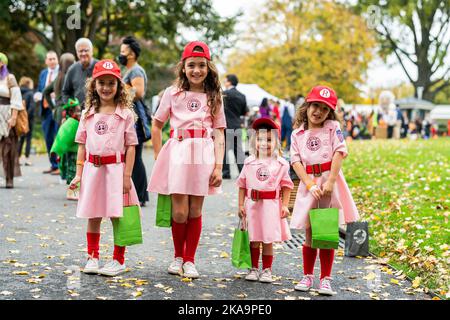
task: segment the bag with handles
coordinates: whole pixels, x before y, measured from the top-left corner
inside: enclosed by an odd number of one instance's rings
[[[123,207],[123,216],[120,218],[116,218],[112,219],[113,227],[114,240],[114,244],[120,246],[128,246],[143,243],[142,234],[141,220],[139,206],[137,205],[130,205],[129,202],[130,194],[126,195],[128,205]]]
[[[251,260],[250,245],[249,236],[248,232],[244,227],[240,218],[238,228],[235,229],[234,234],[232,245],[232,265],[237,268],[242,269],[250,269],[252,266]]]
[[[312,209],[309,211],[310,223],[311,221],[312,241],[311,246],[312,248],[329,249],[337,249],[339,245],[339,212],[337,208],[326,208],[322,209],[318,208],[316,209]],[[318,205],[319,208],[319,202]]]
[[[158,194],[156,213],[156,226],[161,227],[171,227],[172,214],[171,211],[171,197],[170,195]]]

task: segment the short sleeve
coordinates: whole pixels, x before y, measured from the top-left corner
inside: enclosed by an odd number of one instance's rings
[[[130,112],[127,117],[125,121],[126,121],[125,128],[125,145],[128,146],[138,145],[138,140],[136,131],[135,127],[135,123],[133,114]]]
[[[247,188],[246,179],[246,166],[244,165],[243,169],[242,169],[240,174],[236,182],[236,185],[240,188]]]
[[[296,133],[296,131],[292,131],[294,132],[291,135],[291,141],[290,156],[290,160],[291,164],[294,164],[296,162],[301,162],[300,150],[298,144]]]
[[[168,119],[170,114],[171,108],[171,88],[167,88],[164,93],[161,99],[157,110],[154,115],[154,118],[159,121],[163,123],[165,123]]]
[[[75,139],[75,143],[76,142],[80,144],[86,144],[87,135],[86,128],[86,123],[87,119],[85,117],[85,111],[83,111],[83,113],[80,118],[79,124],[76,135]]]
[[[9,74],[7,79],[10,92],[10,107],[13,109],[19,110],[23,110],[24,109],[22,101],[22,97],[21,92],[16,80],[15,76],[11,74]]]
[[[283,165],[283,175],[280,182],[280,185],[283,189],[283,187],[287,188],[292,189],[294,188],[294,184],[290,177],[289,172],[290,167],[289,164],[285,164],[287,165]]]
[[[343,133],[342,133],[339,122],[335,121],[333,121],[334,126],[333,127],[331,141],[332,139],[332,144],[333,156],[335,152],[341,152],[343,156],[343,158],[347,158],[348,152]]]
[[[213,117],[213,122],[212,127],[215,129],[220,129],[225,128],[227,127],[225,114],[224,112],[224,108],[223,99],[219,109],[216,114],[214,118]]]

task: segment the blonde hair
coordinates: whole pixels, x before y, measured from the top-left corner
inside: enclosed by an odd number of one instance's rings
[[[95,85],[96,79],[90,78],[86,81],[86,91],[85,110],[86,108],[85,117],[88,115],[91,109],[94,109],[95,113],[99,113],[100,103],[100,98],[96,90]],[[130,109],[133,113],[135,120],[137,119],[136,113],[134,111],[133,100],[132,96],[126,88],[125,84],[117,78],[118,83],[117,86],[117,91],[114,100],[115,104],[120,106],[120,108],[125,109]]]
[[[260,131],[264,131],[269,132],[275,136],[275,146],[273,152],[272,157],[276,157],[281,155],[281,149],[280,138],[278,132],[278,130],[274,129],[260,128],[258,129],[251,129],[248,131],[250,136],[249,143],[249,155],[253,155],[257,158],[259,158],[258,150],[256,148],[256,140],[258,135]]]
[[[317,102],[305,102],[297,109],[296,114],[294,120],[293,128],[296,129],[300,128],[303,123],[304,126],[304,130],[308,130],[308,123],[307,110],[310,106],[312,104]],[[330,109],[330,111],[325,121],[328,120],[332,120],[341,122],[340,118],[334,110]]]
[[[24,86],[30,89],[34,89],[34,83],[32,79],[28,77],[21,77],[19,81],[19,86]]]
[[[208,69],[208,73],[204,81],[204,87],[207,97],[207,104],[210,108],[213,119],[222,105],[222,91],[218,71],[215,65],[210,61],[206,59]],[[183,70],[185,67],[186,58],[177,64],[176,71],[177,78],[174,84],[180,91],[189,91],[190,85],[187,77]],[[203,49],[200,47],[195,47],[193,52],[203,52]]]

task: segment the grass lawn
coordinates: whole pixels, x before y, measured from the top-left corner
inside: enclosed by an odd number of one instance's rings
[[[363,220],[369,221],[370,237],[370,250],[381,258],[385,258],[386,262],[403,271],[414,280],[413,287],[417,288],[422,285],[442,296],[449,298],[450,230],[449,226],[450,200],[450,138],[442,138],[435,140],[420,141],[394,140],[354,141],[349,143],[349,157],[344,161],[343,170]]]

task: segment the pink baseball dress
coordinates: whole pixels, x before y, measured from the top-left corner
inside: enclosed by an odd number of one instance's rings
[[[267,243],[280,242],[291,239],[291,235],[288,223],[286,218],[281,219],[281,212],[282,202],[279,196],[282,187],[293,189],[294,185],[289,175],[289,164],[283,157],[259,159],[254,156],[250,156],[244,162],[243,168],[237,182],[237,187],[247,189],[247,192],[244,204],[246,212],[248,229],[250,241],[255,241]],[[262,191],[277,191],[277,199],[252,200],[250,196],[251,189]]]
[[[81,181],[80,192],[77,209],[77,217],[82,218],[103,218],[122,217],[123,213],[124,198],[123,193],[123,178],[125,163],[121,163],[121,154],[125,154],[126,147],[138,144],[135,126],[134,115],[130,109],[124,109],[117,107],[114,114],[108,114],[96,113],[93,109],[84,118],[85,110],[82,114],[75,140],[78,144],[85,144],[86,150],[86,159],[91,155],[107,156],[116,155],[117,163],[102,165],[98,168],[92,163],[85,160]],[[138,204],[139,202],[133,182],[130,194],[129,204]]]
[[[322,128],[317,128],[306,130],[303,129],[303,125],[299,128],[293,131],[291,138],[291,163],[293,164],[300,161],[304,166],[309,165],[326,163],[331,161],[335,152],[341,152],[345,158],[348,154],[347,148],[344,139],[343,134],[337,121],[326,120]],[[331,207],[339,209],[339,223],[342,224],[353,222],[359,219],[359,214],[343,174],[342,170],[340,170],[335,183],[330,202],[330,198],[322,198],[320,201],[320,208],[324,208]],[[304,183],[300,182],[296,197],[290,226],[293,229],[301,229],[310,228],[309,213],[310,209],[317,208],[317,201],[307,189]],[[328,179],[331,171],[324,171],[320,177],[315,177],[312,173],[311,176],[319,187]]]
[[[170,126],[174,131],[174,137],[169,139],[163,146],[153,167],[148,187],[148,191],[166,195],[175,194],[183,194],[199,196],[205,196],[222,192],[221,187],[209,187],[209,180],[215,166],[214,142],[212,138],[213,129],[226,129],[226,120],[222,104],[215,117],[212,117],[210,109],[207,104],[207,94],[188,91],[180,91],[173,86],[166,89],[161,99],[159,107],[153,117],[164,124],[170,118]],[[186,138],[178,140],[177,129],[200,129],[205,128],[208,135],[204,138]]]

